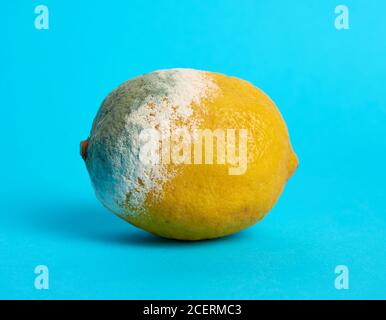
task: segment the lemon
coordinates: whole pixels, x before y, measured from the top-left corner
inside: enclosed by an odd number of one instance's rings
[[[149,73],[125,82],[106,97],[94,121],[89,138],[81,143],[81,151],[97,196],[104,206],[131,224],[162,237],[185,240],[198,240],[225,236],[239,231],[260,221],[273,208],[287,181],[298,165],[298,160],[291,146],[286,125],[280,113],[271,99],[262,91],[246,81],[217,73],[188,69],[169,69]]]

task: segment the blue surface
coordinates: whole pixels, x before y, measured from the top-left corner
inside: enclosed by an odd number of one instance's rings
[[[90,5],[86,2],[48,0],[43,2],[50,8],[50,30],[35,30],[34,23],[36,1],[8,1],[3,3],[0,21],[0,91],[1,119],[0,134],[2,143],[0,179],[0,298],[220,298],[324,298],[386,298],[386,259],[385,250],[386,228],[385,182],[386,138],[386,26],[384,1],[343,1],[350,9],[350,29],[338,31],[334,27],[334,9],[341,1],[170,1],[97,1]],[[123,81],[139,74],[171,67],[187,67],[215,71],[247,79],[268,93],[278,105],[288,125],[293,145],[301,163],[276,206],[262,222],[240,234],[214,241],[185,243],[162,240],[132,227],[105,210],[95,197],[84,165],[79,155],[79,141],[87,137],[94,117],[104,96]],[[50,290],[36,290],[34,268],[40,264],[48,265],[50,272]],[[350,290],[336,290],[334,268],[341,263],[350,269]]]

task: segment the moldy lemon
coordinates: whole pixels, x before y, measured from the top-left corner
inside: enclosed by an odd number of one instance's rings
[[[162,237],[185,240],[198,240],[225,236],[239,231],[261,220],[274,205],[283,190],[286,182],[298,166],[298,160],[291,146],[285,122],[275,105],[266,94],[246,81],[216,73],[187,69],[169,69],[146,74],[125,82],[106,97],[95,118],[89,138],[81,143],[81,153],[86,165],[97,196],[104,206],[131,224]]]

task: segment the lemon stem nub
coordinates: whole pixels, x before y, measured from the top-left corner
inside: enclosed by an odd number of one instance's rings
[[[81,140],[80,147],[80,153],[84,161],[85,160],[87,159],[87,151],[88,147],[89,139],[87,139],[82,141]]]

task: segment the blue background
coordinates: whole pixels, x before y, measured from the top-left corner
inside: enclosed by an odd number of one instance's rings
[[[0,191],[0,298],[46,299],[51,298],[206,298],[275,299],[290,298],[333,299],[386,298],[385,212],[386,102],[386,26],[384,1],[342,1],[350,10],[350,30],[336,30],[334,9],[341,1],[227,1],[223,0],[197,1],[166,0],[162,1],[97,1],[91,2],[45,0],[50,10],[50,30],[34,29],[34,9],[41,1],[7,1],[1,4],[0,31],[1,182]],[[236,235],[213,241],[184,243],[159,239],[129,225],[104,209],[95,197],[83,162],[79,155],[79,142],[87,137],[94,117],[105,95],[125,80],[143,73],[171,67],[188,67],[219,72],[249,80],[269,94],[279,107],[288,125],[293,145],[301,164],[274,209],[262,222]],[[34,268],[40,264],[48,265],[50,272],[50,290],[36,290]],[[340,264],[348,265],[350,272],[350,290],[336,290],[334,268]]]

